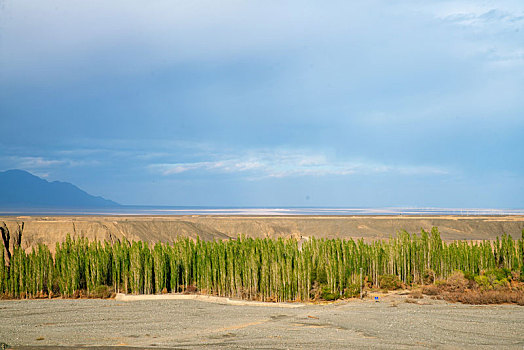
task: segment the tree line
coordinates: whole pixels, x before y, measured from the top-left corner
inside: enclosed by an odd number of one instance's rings
[[[378,240],[367,244],[364,240],[320,239],[312,238],[307,240],[285,239],[257,239],[245,237],[223,241],[206,241],[181,238],[171,243],[149,243],[141,241],[91,242],[84,238],[72,239],[68,236],[64,242],[56,243],[54,255],[46,245],[40,244],[28,252],[16,246],[9,258],[5,256],[6,249],[1,249],[0,262],[0,294],[14,298],[56,296],[70,297],[84,290],[88,295],[103,286],[108,286],[115,292],[145,294],[172,292],[176,293],[197,291],[213,295],[268,301],[306,301],[315,297],[315,292],[320,290],[342,296],[355,296],[363,283],[377,286],[382,275],[397,276],[405,285],[426,283],[429,275],[436,279],[445,279],[456,270],[476,276],[486,269],[502,268],[518,272],[524,277],[524,231],[519,241],[506,234],[494,241],[465,241],[443,242],[437,229],[433,228],[431,232],[421,231],[420,235],[401,232],[388,240]]]

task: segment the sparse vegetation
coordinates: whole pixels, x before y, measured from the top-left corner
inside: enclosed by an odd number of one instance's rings
[[[471,279],[467,279],[462,272],[457,271],[446,280],[439,284],[424,286],[422,289],[422,293],[427,295],[436,296],[441,299],[453,302],[459,302],[473,304],[489,304],[512,303],[520,305],[524,305],[524,285],[519,282],[520,274],[512,274],[506,269],[492,269],[481,272],[481,275],[475,276]]]
[[[423,231],[418,235],[402,232],[388,241],[377,241],[367,244],[363,240],[313,239],[303,243],[299,251],[297,240],[240,238],[226,241],[208,241],[180,239],[170,244],[122,241],[111,244],[107,242],[90,242],[86,239],[73,240],[68,237],[65,242],[58,244],[53,257],[47,246],[40,245],[29,253],[18,247],[14,249],[9,260],[4,260],[4,249],[0,249],[1,259],[7,263],[0,265],[0,294],[16,298],[62,296],[66,297],[91,296],[107,297],[113,292],[144,294],[174,292],[200,292],[215,295],[265,301],[302,301],[321,298],[327,300],[359,296],[361,285],[389,290],[417,284],[422,286],[422,292],[430,295],[462,293],[467,290],[477,290],[482,293],[512,289],[522,277],[524,261],[524,236],[517,241],[506,235],[495,241],[472,242],[460,241],[449,243],[443,242],[438,231],[435,227],[430,233]],[[521,300],[516,295],[510,300]]]
[[[408,297],[412,299],[422,299],[423,297],[423,295],[421,291],[417,290],[418,291],[414,291],[410,293]]]

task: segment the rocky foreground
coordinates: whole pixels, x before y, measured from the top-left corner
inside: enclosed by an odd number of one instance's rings
[[[306,305],[297,308],[261,307],[247,303],[240,306],[191,300],[151,300],[133,301],[103,300],[66,300],[62,299],[42,300],[0,301],[3,323],[0,329],[0,341],[16,349],[140,349],[192,349],[196,348],[215,349],[233,348],[252,349],[341,349],[356,348],[399,349],[416,348],[491,348],[522,349],[524,342],[522,331],[524,316],[523,307],[513,305],[479,306],[453,304],[428,298],[415,300],[399,295],[378,296],[378,303],[370,297],[362,301],[356,300],[323,305]]]

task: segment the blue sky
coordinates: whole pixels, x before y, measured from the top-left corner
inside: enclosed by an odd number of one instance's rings
[[[524,208],[524,3],[520,1],[393,1],[338,2],[176,1],[55,1],[3,0],[0,10],[0,170],[21,168],[48,179],[70,181],[88,192],[126,204],[235,206],[411,206]]]

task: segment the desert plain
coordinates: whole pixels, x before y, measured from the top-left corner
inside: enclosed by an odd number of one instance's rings
[[[1,321],[0,340],[16,349],[195,349],[349,349],[353,348],[410,349],[416,348],[471,349],[495,348],[522,349],[524,345],[524,312],[522,307],[509,305],[479,306],[456,304],[426,298],[413,300],[403,294],[380,295],[378,303],[371,297],[361,300],[354,300],[325,304],[300,304],[295,307],[250,305],[249,301],[240,305],[194,300],[140,300],[128,301],[92,299],[12,300],[0,302]]]

